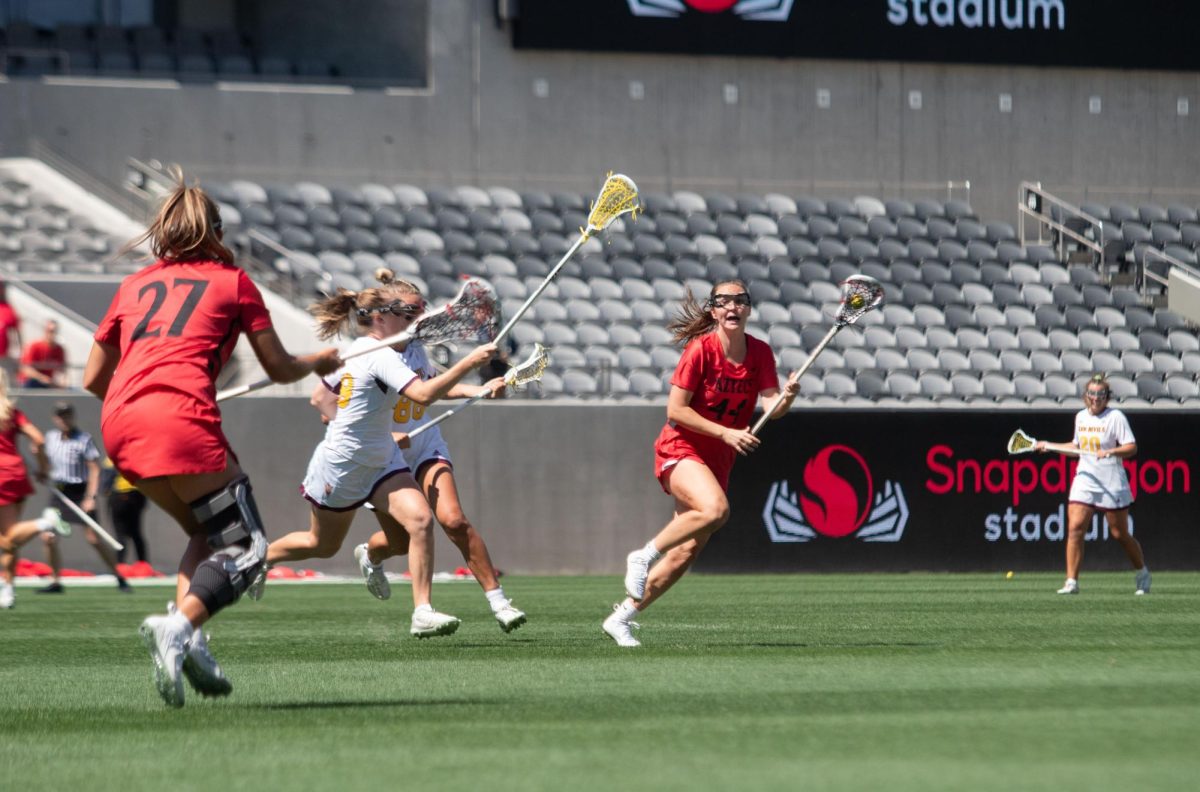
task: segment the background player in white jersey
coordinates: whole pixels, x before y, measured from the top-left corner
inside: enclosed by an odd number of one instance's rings
[[[448,447],[438,427],[433,427],[410,440],[409,434],[429,421],[423,406],[401,393],[393,412],[392,438],[398,444],[445,533],[460,551],[468,567],[483,590],[494,615],[503,631],[510,632],[526,622],[526,615],[512,604],[502,589],[486,543],[464,513],[459,497]],[[386,558],[407,552],[407,547],[394,545],[384,531],[379,531],[354,551],[372,594],[383,600],[390,596],[390,588],[380,565]],[[424,379],[430,380],[438,376],[421,342],[414,341],[407,344],[402,354],[405,364]],[[481,386],[460,382],[447,393],[446,398],[468,398],[485,391],[497,396],[504,388],[504,377],[498,377]],[[391,270],[382,269],[375,274],[385,286],[396,284],[408,304],[421,306],[421,294],[409,284],[395,281]]]
[[[409,560],[414,606],[410,633],[420,638],[450,634],[458,628],[459,619],[432,609],[431,594],[433,543],[431,535],[432,513],[390,431],[396,396],[402,394],[415,403],[425,405],[442,398],[464,376],[488,360],[495,352],[494,344],[482,344],[441,375],[424,381],[389,347],[351,359],[337,372],[322,381],[334,406],[324,438],[313,453],[301,490],[312,506],[310,530],[287,534],[269,545],[267,565],[315,557],[330,558],[340,549],[357,508],[369,501],[389,541],[410,546]],[[406,330],[423,308],[406,299],[405,283],[353,292],[342,291],[312,306],[321,339],[335,336],[353,319],[360,336],[349,348],[349,354]]]
[[[1108,406],[1111,391],[1104,374],[1096,374],[1087,383],[1084,393],[1085,408],[1076,414],[1074,437],[1070,445],[1080,450],[1078,467],[1070,489],[1068,508],[1068,533],[1066,545],[1066,581],[1058,594],[1075,594],[1079,593],[1078,576],[1084,552],[1084,534],[1095,513],[1102,511],[1110,534],[1123,548],[1136,572],[1135,593],[1141,595],[1150,592],[1151,576],[1145,564],[1142,547],[1129,530],[1129,509],[1133,499],[1122,460],[1136,456],[1137,446],[1126,416],[1120,411]],[[1036,448],[1040,452],[1047,451],[1047,443],[1039,441]]]

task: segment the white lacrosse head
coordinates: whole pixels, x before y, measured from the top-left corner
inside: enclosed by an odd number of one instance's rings
[[[864,314],[879,307],[884,302],[884,288],[877,279],[861,274],[850,275],[841,285],[842,292],[840,305],[834,318],[838,325],[853,324]]]
[[[1007,445],[1007,452],[1010,454],[1018,454],[1031,452],[1033,451],[1037,441],[1028,435],[1020,429],[1017,429],[1010,438]]]
[[[515,387],[540,380],[547,366],[551,363],[548,349],[540,343],[535,343],[534,351],[528,358],[512,367],[504,376],[506,387]]]
[[[499,301],[493,287],[486,280],[479,278],[469,278],[463,282],[458,294],[453,301],[421,317],[413,326],[411,332],[412,336],[428,345],[457,340],[485,342],[494,338],[499,326]]]

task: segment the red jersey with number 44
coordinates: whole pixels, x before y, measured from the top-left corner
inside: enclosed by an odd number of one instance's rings
[[[220,430],[220,414],[216,404],[215,379],[229,358],[241,332],[256,332],[273,326],[259,290],[241,268],[212,261],[158,262],[124,279],[94,337],[97,342],[120,349],[120,358],[107,392],[102,411],[102,429],[106,447],[117,468],[132,480],[156,476],[223,471],[228,444]]]
[[[693,340],[686,346],[670,383],[693,393],[689,405],[703,417],[727,427],[743,429],[749,427],[759,394],[763,391],[778,388],[778,379],[773,354],[767,344],[746,334],[747,354],[741,365],[727,360],[717,333],[710,332]],[[724,486],[737,453],[719,438],[703,435],[683,427],[668,423],[663,429],[656,444],[656,456],[663,458],[697,456],[710,467]]]

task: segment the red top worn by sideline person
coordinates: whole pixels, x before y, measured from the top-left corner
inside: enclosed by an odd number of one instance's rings
[[[742,365],[729,361],[716,334],[707,333],[687,343],[670,383],[693,393],[689,406],[706,418],[727,427],[745,429],[749,425],[761,390],[778,389],[778,378],[773,355],[767,344],[746,334],[747,353]],[[726,490],[736,451],[718,437],[711,437],[668,422],[655,442],[655,475],[668,491],[662,479],[673,462],[686,458],[693,458],[707,465]]]
[[[132,481],[147,477],[223,471],[231,449],[221,430],[221,417],[216,402],[215,378],[229,358],[241,332],[251,333],[271,328],[272,322],[258,289],[242,269],[216,261],[159,261],[125,279],[94,336],[96,342],[119,348],[121,355],[104,400],[101,427],[105,446],[116,467]]]

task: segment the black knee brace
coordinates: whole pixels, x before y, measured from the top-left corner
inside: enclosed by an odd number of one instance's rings
[[[266,557],[267,543],[248,478],[244,475],[235,479],[224,487],[189,504],[194,518],[207,530],[207,542],[214,553],[198,565],[193,574],[189,591],[203,602],[210,615],[235,602],[250,585]]]

